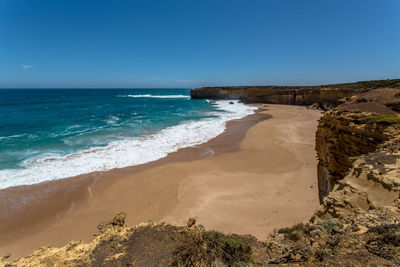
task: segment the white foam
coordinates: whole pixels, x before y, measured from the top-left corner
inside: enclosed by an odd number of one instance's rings
[[[107,124],[112,125],[117,125],[117,121],[121,120],[120,119],[120,118],[116,116],[112,116],[112,114],[106,121]]]
[[[23,137],[27,137],[27,139],[31,139],[37,137],[37,136],[32,134],[28,134],[24,133],[25,134],[21,134],[6,136],[0,136],[0,141],[6,141],[10,139],[18,138]]]
[[[178,125],[166,128],[156,133],[150,135],[127,139],[113,142],[104,147],[97,147],[64,156],[53,154],[34,159],[30,159],[23,162],[22,169],[6,169],[0,171],[0,189],[18,185],[28,185],[50,180],[65,178],[96,171],[105,171],[115,168],[119,168],[141,164],[157,160],[164,157],[169,153],[174,152],[181,148],[194,146],[205,142],[213,138],[222,133],[225,129],[227,121],[244,117],[253,113],[256,108],[244,105],[234,100],[234,105],[228,103],[232,101],[221,100],[214,103],[222,112],[214,113],[219,117],[186,122]]]
[[[124,97],[141,98],[190,98],[190,96],[186,95],[156,95],[144,94],[142,95],[122,95],[119,97]]]
[[[20,135],[15,135],[5,136],[1,136],[0,138],[3,138],[1,139],[6,138],[15,138],[20,137],[26,135],[24,134],[18,134]]]

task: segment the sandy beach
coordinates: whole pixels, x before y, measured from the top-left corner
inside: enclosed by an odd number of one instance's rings
[[[51,244],[62,245],[71,240],[90,240],[95,232],[97,224],[112,217],[122,211],[127,212],[127,224],[131,225],[148,220],[165,221],[172,224],[184,225],[189,217],[194,217],[208,229],[215,229],[226,233],[251,234],[262,240],[275,229],[307,221],[319,205],[316,174],[317,170],[317,161],[314,146],[317,121],[322,113],[304,107],[283,105],[267,105],[260,108],[259,113],[230,124],[224,134],[199,147],[184,149],[159,161],[139,166],[115,170],[104,173],[93,174],[36,185],[2,190],[0,202],[2,212],[0,234],[0,256],[10,252],[13,258],[23,256],[42,246]],[[13,198],[27,200],[12,210],[14,202],[10,202]]]

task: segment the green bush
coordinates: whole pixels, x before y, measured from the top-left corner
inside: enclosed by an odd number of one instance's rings
[[[380,123],[389,125],[396,124],[400,126],[400,119],[399,117],[387,114],[381,114],[379,115],[369,116],[362,119],[361,121],[365,122],[369,122]]]
[[[228,235],[215,231],[189,231],[181,241],[182,243],[178,245],[174,253],[174,257],[172,263],[173,266],[211,266],[214,262],[219,261],[229,266],[238,266],[245,265],[252,262],[252,250],[250,245],[241,237],[236,235]]]

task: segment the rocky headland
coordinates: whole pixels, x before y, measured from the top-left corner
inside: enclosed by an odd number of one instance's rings
[[[277,104],[300,105],[312,105],[324,109],[330,109],[340,104],[343,99],[374,89],[381,88],[400,88],[400,79],[396,80],[387,80],[365,81],[354,83],[337,84],[313,86],[239,86],[217,87],[204,87],[191,90],[191,95],[192,99],[238,99],[245,103],[258,103]]]
[[[149,222],[131,227],[125,226],[125,213],[117,214],[113,220],[99,224],[95,239],[89,243],[73,241],[61,248],[50,246],[39,249],[29,256],[11,261],[7,261],[7,255],[0,260],[0,264],[10,266],[200,266],[400,266],[400,138],[400,79],[315,87],[242,87],[200,88],[192,91],[192,98],[231,99],[240,99],[245,102],[312,105],[326,110],[319,123],[316,135],[316,148],[319,162],[317,175],[321,205],[308,223],[275,230],[266,240],[258,240],[251,236],[229,235],[204,229],[203,225],[197,225],[195,219],[189,219],[187,226],[173,226],[168,224]]]

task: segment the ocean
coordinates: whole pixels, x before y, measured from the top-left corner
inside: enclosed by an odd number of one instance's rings
[[[234,101],[233,106],[230,101],[190,100],[190,89],[0,89],[0,189],[21,185],[28,185],[98,171],[106,171],[111,169],[137,165],[160,159],[181,148],[199,145],[221,134],[225,129],[227,121],[241,118],[254,113],[255,108]]]

